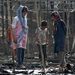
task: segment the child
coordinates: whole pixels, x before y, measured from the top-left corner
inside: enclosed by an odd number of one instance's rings
[[[9,48],[13,48],[14,50],[14,57],[16,57],[16,48],[15,48],[13,43],[12,45],[12,38],[11,33],[12,25],[10,25],[8,26],[7,35],[7,40]]]
[[[8,26],[7,35],[7,40],[9,48],[12,48],[12,44],[11,37],[11,25]]]
[[[42,57],[41,52],[41,48],[42,46],[43,57],[44,55],[44,62],[48,61],[47,60],[46,48],[49,44],[49,31],[47,29],[47,23],[44,19],[41,23],[41,26],[37,29],[36,30],[36,38],[37,44],[39,51],[39,58],[41,62],[43,60]]]

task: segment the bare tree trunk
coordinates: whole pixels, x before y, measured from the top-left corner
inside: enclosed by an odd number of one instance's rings
[[[67,13],[67,47],[68,51],[70,51],[69,42],[69,38],[70,32],[69,23],[70,11],[69,12],[70,8],[70,0],[68,0],[68,4]]]

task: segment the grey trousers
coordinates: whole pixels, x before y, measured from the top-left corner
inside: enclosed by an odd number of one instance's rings
[[[57,54],[57,59],[58,59],[60,64],[65,64],[66,63],[65,58],[64,59],[65,53],[63,51],[59,51]]]

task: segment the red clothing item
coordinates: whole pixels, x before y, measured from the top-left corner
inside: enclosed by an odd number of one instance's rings
[[[11,40],[11,30],[8,30],[8,39]]]

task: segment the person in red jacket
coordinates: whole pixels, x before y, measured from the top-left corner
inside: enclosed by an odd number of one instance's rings
[[[8,26],[7,35],[7,40],[9,48],[13,47],[12,46],[12,42],[11,35],[11,25]]]
[[[13,39],[12,38],[11,32],[12,26],[12,24],[8,26],[7,35],[7,40],[9,48],[13,48],[14,50],[14,57],[16,57],[16,48],[15,48],[13,43],[12,42]]]

